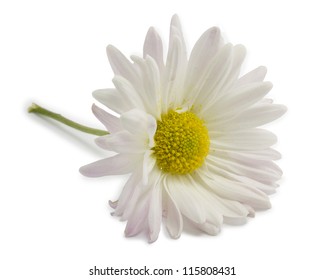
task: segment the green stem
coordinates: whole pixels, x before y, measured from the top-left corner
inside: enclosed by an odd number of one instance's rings
[[[66,125],[76,129],[83,132],[99,136],[101,136],[109,134],[107,131],[96,129],[79,124],[66,118],[59,114],[50,111],[34,103],[32,103],[32,105],[28,108],[28,112],[30,113],[34,113],[42,115],[53,119]]]

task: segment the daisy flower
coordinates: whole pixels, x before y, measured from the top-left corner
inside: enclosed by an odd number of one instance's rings
[[[115,88],[95,90],[93,97],[115,113],[110,113],[94,105],[92,109],[95,115],[109,131],[108,135],[98,137],[95,142],[102,148],[117,153],[112,156],[81,167],[80,171],[83,175],[91,177],[126,174],[130,175],[118,200],[110,203],[115,215],[126,221],[125,235],[130,237],[145,232],[149,242],[154,242],[158,237],[163,222],[172,238],[180,237],[185,224],[212,235],[218,234],[223,223],[241,224],[254,215],[256,210],[271,208],[268,195],[273,193],[282,174],[281,170],[273,161],[280,158],[280,154],[269,147],[278,141],[273,133],[259,127],[282,116],[286,110],[285,106],[275,104],[264,96],[272,89],[272,83],[263,81],[266,74],[266,67],[260,67],[239,78],[241,65],[245,56],[245,48],[241,45],[225,44],[217,27],[209,28],[198,40],[188,57],[178,16],[174,16],[171,21],[169,44],[166,62],[163,57],[162,40],[154,28],[150,28],[146,36],[143,49],[143,57],[132,56],[130,61],[117,49],[110,44],[107,48],[108,58],[115,75],[113,81]]]

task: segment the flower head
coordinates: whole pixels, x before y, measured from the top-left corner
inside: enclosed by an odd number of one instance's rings
[[[114,209],[114,214],[127,221],[125,232],[126,236],[132,236],[142,232],[146,233],[150,242],[156,241],[163,220],[171,237],[177,238],[181,235],[184,219],[188,224],[214,236],[219,232],[223,223],[244,223],[249,216],[254,216],[255,209],[266,209],[270,207],[268,194],[273,193],[282,174],[280,168],[272,161],[280,158],[279,153],[270,148],[277,140],[275,135],[268,131],[258,127],[278,118],[287,110],[284,106],[273,104],[271,100],[265,98],[273,84],[263,81],[266,74],[266,67],[260,67],[239,78],[241,65],[245,56],[245,48],[240,45],[224,44],[218,28],[212,27],[199,38],[188,58],[178,16],[173,16],[171,23],[169,45],[166,62],[164,63],[162,41],[156,31],[150,27],[146,37],[143,50],[143,57],[131,56],[132,63],[119,51],[111,45],[107,47],[108,58],[115,74],[113,81],[115,88],[97,90],[93,94],[96,99],[116,113],[118,117],[93,105],[93,111],[96,116],[105,126],[110,134],[96,139],[96,143],[104,149],[116,152],[114,156],[83,166],[80,170],[82,174],[93,177],[131,173],[118,200],[110,203]]]

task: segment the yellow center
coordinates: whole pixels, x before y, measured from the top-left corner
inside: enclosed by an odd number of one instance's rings
[[[161,121],[157,121],[157,129],[154,137],[155,143],[153,150],[156,157],[157,163],[160,169],[167,173],[176,174],[185,174],[190,173],[202,165],[204,160],[208,153],[210,142],[207,129],[202,120],[197,117],[194,113],[187,111],[189,112],[178,113],[174,111],[170,111],[165,115],[163,115]]]

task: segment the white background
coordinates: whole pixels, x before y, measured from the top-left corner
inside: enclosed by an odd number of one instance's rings
[[[0,1],[0,57],[1,131],[0,256],[0,279],[140,279],[140,277],[97,277],[88,275],[88,270],[94,266],[123,268],[148,266],[152,268],[172,268],[181,270],[185,266],[234,266],[238,275],[230,279],[324,279],[324,216],[325,212],[324,155],[324,82],[325,48],[324,30],[325,22],[323,1],[176,1],[130,1]],[[273,209],[259,213],[244,226],[224,226],[221,234],[215,237],[184,233],[178,241],[170,239],[163,228],[157,243],[149,245],[143,237],[125,238],[123,232],[125,224],[110,216],[111,209],[107,205],[108,199],[117,199],[126,177],[88,179],[78,173],[80,166],[104,157],[106,153],[95,146],[93,138],[25,112],[31,102],[36,102],[90,126],[101,127],[90,111],[93,90],[111,86],[112,72],[106,59],[105,46],[112,43],[128,56],[132,54],[141,54],[143,41],[149,25],[155,26],[167,44],[170,18],[175,12],[180,16],[189,50],[203,31],[215,24],[221,28],[228,42],[245,44],[248,54],[244,68],[246,72],[260,65],[268,66],[267,79],[275,84],[270,96],[278,103],[286,104],[289,110],[286,116],[267,127],[278,135],[279,142],[275,147],[284,155],[279,164],[285,172],[277,193],[271,197]],[[180,275],[165,277],[147,277],[144,279],[198,279]],[[206,276],[201,279],[219,279]]]

